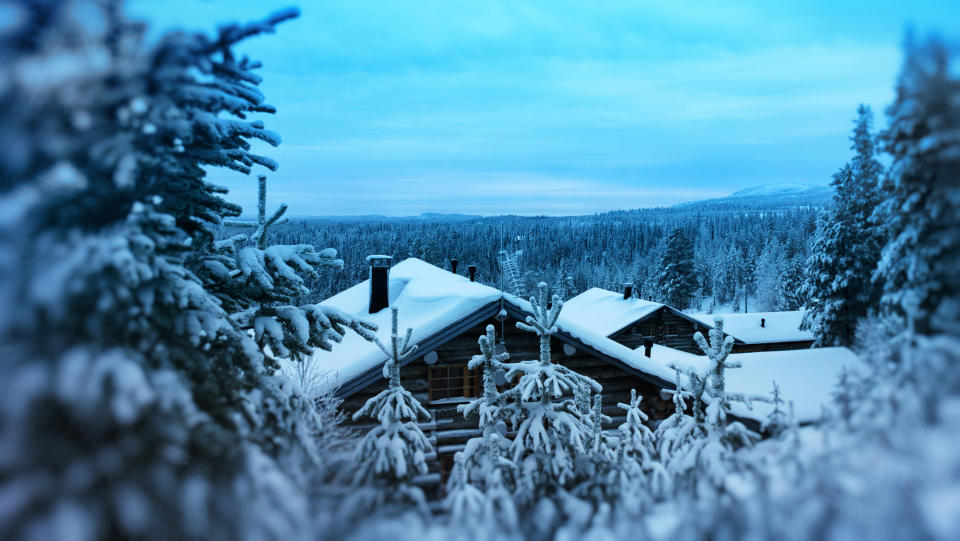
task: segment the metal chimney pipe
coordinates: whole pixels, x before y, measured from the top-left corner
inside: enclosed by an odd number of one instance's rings
[[[623,296],[624,300],[630,299],[632,296],[632,283],[630,282],[626,282],[624,283]]]
[[[369,280],[370,286],[369,313],[374,314],[389,306],[389,270],[392,259],[392,256],[382,255],[369,255],[366,259],[370,267],[370,276]]]
[[[456,258],[454,258],[450,260],[451,268],[451,272],[455,274],[457,273],[459,260]]]
[[[475,282],[476,272],[477,268],[476,265],[470,265],[468,266],[468,270],[469,278],[471,282]]]
[[[761,326],[762,328],[765,327],[765,318],[761,318]]]
[[[653,341],[648,339],[644,341],[644,355],[649,358],[651,357]]]

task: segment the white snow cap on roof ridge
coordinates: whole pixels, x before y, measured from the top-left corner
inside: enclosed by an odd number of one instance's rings
[[[710,327],[714,327],[714,320],[719,317],[724,320],[724,332],[742,342],[752,344],[814,340],[813,332],[800,329],[804,311],[785,311],[778,312],[733,313],[725,314],[688,314],[693,318]]]
[[[572,324],[591,333],[608,336],[659,309],[663,304],[636,298],[623,299],[623,294],[599,288],[591,288],[565,302],[557,323],[562,327],[566,324]]]
[[[416,258],[409,258],[389,268],[389,306],[398,308],[399,326],[401,333],[408,327],[413,328],[412,343],[416,344],[501,297],[500,290],[471,281],[466,277],[457,275]],[[331,352],[316,350],[313,356],[318,362],[320,368],[335,373],[339,382],[345,382],[382,363],[387,358],[374,343],[368,342],[355,333],[349,331],[340,344],[335,344]],[[377,324],[379,328],[377,335],[384,343],[389,343],[391,328],[391,309],[384,309],[374,314],[368,314],[369,302],[369,279],[319,303],[320,305],[334,307],[354,316],[360,317]]]

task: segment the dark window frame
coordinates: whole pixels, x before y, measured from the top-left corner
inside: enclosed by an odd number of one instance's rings
[[[430,366],[428,370],[428,402],[451,399],[469,399],[478,397],[482,385],[482,376],[479,369],[469,370],[466,365],[441,365],[437,366]]]

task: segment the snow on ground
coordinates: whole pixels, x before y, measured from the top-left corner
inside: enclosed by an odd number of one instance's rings
[[[728,358],[741,363],[743,367],[730,369],[725,372],[726,391],[769,396],[775,379],[780,387],[785,402],[793,401],[797,420],[802,423],[817,420],[821,413],[821,406],[829,403],[837,379],[844,366],[853,371],[864,369],[866,364],[849,349],[840,347],[732,354]],[[681,368],[692,367],[700,374],[709,369],[709,360],[705,357],[654,344],[649,361],[668,368],[672,364]],[[773,408],[772,404],[755,402],[751,411],[741,404],[734,404],[734,413],[740,416],[760,420],[764,419]],[[643,356],[643,348],[638,348],[635,353]]]
[[[648,315],[663,306],[663,304],[636,298],[624,299],[622,294],[599,288],[591,288],[565,302],[558,320],[558,325],[562,327],[566,324],[575,324],[579,329],[598,335],[607,336]]]
[[[391,267],[389,275],[389,306],[399,308],[399,329],[401,336],[408,327],[414,328],[411,343],[417,343],[501,297],[498,289],[470,281],[465,277],[454,274],[415,258],[409,258]],[[376,345],[351,332],[346,335],[342,343],[336,344],[331,352],[318,350],[314,354],[314,359],[322,366],[334,373],[340,382],[347,381],[386,361],[386,357]],[[389,344],[391,328],[391,311],[388,307],[375,314],[368,314],[371,283],[367,280],[319,303],[324,306],[330,306],[377,324],[379,328],[377,335],[383,343]]]
[[[715,314],[688,314],[694,318],[713,328],[715,318],[722,317],[724,321],[724,331],[738,340],[752,344],[789,341],[801,341],[814,339],[812,332],[799,329],[803,318],[803,311],[784,311],[782,312],[766,312]],[[765,320],[762,327],[761,319]]]

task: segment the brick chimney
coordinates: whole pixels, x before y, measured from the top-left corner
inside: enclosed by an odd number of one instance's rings
[[[452,258],[450,261],[451,269],[452,274],[457,274],[459,260],[456,258]]]
[[[624,300],[630,299],[632,296],[632,283],[630,282],[625,282],[623,285],[624,289],[623,290],[623,296]]]
[[[476,265],[470,265],[469,264],[468,269],[469,278],[471,282],[475,282],[476,271],[477,269]]]
[[[369,255],[366,259],[370,267],[370,292],[369,313],[374,314],[389,306],[389,270],[392,260],[392,256],[382,255]]]
[[[644,354],[647,358],[651,357],[653,341],[648,339],[649,340],[645,340],[643,345],[644,347]]]

